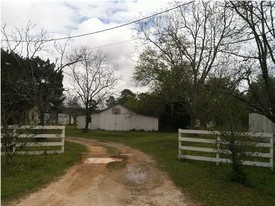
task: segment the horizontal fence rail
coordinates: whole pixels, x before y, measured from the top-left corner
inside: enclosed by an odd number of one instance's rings
[[[52,154],[60,154],[64,153],[65,135],[65,126],[30,126],[26,125],[22,126],[10,125],[4,132],[2,127],[1,140],[1,155],[5,155],[5,149],[10,149],[9,152],[18,154],[23,155],[29,155]]]
[[[225,154],[230,155],[230,150],[219,149],[221,145],[221,132],[216,131],[196,130],[191,130],[179,129],[178,132],[179,155],[178,158],[183,159],[206,161],[221,163],[231,163],[231,160],[227,158],[220,156]],[[244,166],[245,165],[257,166],[262,167],[269,167],[273,171],[273,133],[259,133],[251,132],[243,133],[237,132],[239,133],[233,133],[241,136],[247,136],[255,138],[255,144],[253,145],[256,149],[259,148],[266,151],[256,151],[250,154],[253,157],[257,157],[263,159],[263,161],[254,161],[247,160],[243,161]],[[222,144],[228,144],[228,142],[222,142]],[[238,143],[238,141],[235,142]]]

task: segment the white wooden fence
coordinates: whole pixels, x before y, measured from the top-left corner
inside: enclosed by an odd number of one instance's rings
[[[15,145],[14,150],[17,154],[28,155],[52,154],[59,154],[64,153],[65,133],[65,126],[9,126],[9,130],[12,131],[12,135],[14,136],[18,134],[16,140],[18,141],[11,143]],[[3,134],[1,134],[1,147],[2,151],[1,154],[3,154],[3,139]],[[15,150],[20,147],[23,149],[18,151]],[[12,139],[15,141],[15,138]]]
[[[179,135],[178,139],[179,147],[179,159],[185,159],[194,160],[207,161],[219,163],[231,163],[231,159],[222,158],[219,156],[223,153],[217,148],[219,148],[220,136],[221,133],[217,131],[193,130],[187,130],[179,129],[178,131]],[[243,164],[246,165],[250,165],[264,167],[269,167],[273,170],[273,133],[241,133],[239,134],[248,135],[257,138],[258,141],[255,144],[256,147],[263,148],[269,148],[269,152],[264,153],[260,152],[253,153],[252,156],[262,158],[267,161],[244,161]],[[189,152],[190,153],[195,152],[196,155],[185,154]],[[213,154],[206,156],[201,156],[206,153]],[[188,146],[184,146],[187,142]],[[210,135],[213,138],[209,138]]]

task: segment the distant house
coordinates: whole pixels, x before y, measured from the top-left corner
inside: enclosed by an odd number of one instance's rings
[[[158,131],[158,118],[141,115],[138,114],[128,109],[121,105],[116,105],[114,106],[106,109],[91,115],[91,121],[89,124],[89,128],[92,130],[103,129],[101,130],[122,131],[138,130],[151,131]],[[85,127],[85,116],[78,116],[77,119],[77,123],[78,129],[81,129]]]
[[[71,119],[69,114],[60,113],[59,115],[58,113],[58,124],[65,125],[73,123],[69,121],[71,120]]]
[[[46,126],[47,125],[53,125],[58,124],[63,125],[72,124],[73,121],[72,120],[70,117],[70,115],[65,113],[61,113],[57,114],[57,117],[56,114],[49,113],[45,113],[44,116]]]

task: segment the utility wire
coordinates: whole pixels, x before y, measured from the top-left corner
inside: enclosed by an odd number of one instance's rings
[[[99,49],[105,47],[113,46],[115,45],[122,44],[134,41],[137,41],[137,39],[131,39],[129,40],[121,41],[108,44],[98,46],[89,48],[90,50]],[[47,54],[43,54],[43,56],[51,57],[54,55]],[[65,54],[70,54],[74,52],[72,52],[65,52]]]
[[[177,9],[181,7],[189,4],[193,2],[194,1],[190,1],[190,2],[185,3],[165,10],[161,12],[156,13],[152,15],[141,18],[133,21],[116,26],[105,29],[92,32],[76,35],[64,37],[54,38],[46,40],[37,40],[27,41],[30,42],[35,42],[39,41],[44,42],[56,41],[70,39],[78,38],[87,36],[96,34],[101,33],[112,30],[127,26],[133,24],[138,23],[138,22],[146,20],[164,13],[166,13],[173,10]],[[28,42],[23,40],[22,41],[18,40],[12,40],[6,39],[1,41],[19,42]]]

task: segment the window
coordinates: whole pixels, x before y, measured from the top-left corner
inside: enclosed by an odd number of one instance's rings
[[[121,109],[119,108],[112,108],[112,114],[120,114],[121,113]]]

